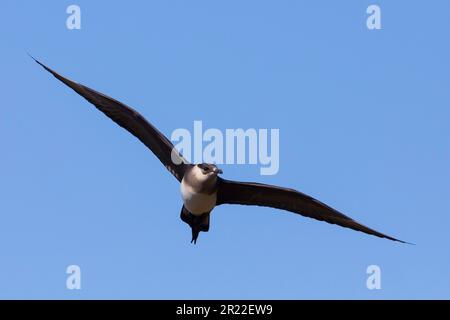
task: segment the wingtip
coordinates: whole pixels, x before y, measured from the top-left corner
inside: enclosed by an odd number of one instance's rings
[[[41,64],[35,57],[28,52],[26,52],[28,56],[36,62],[36,63]]]
[[[75,84],[77,84],[75,82],[67,78],[66,78],[59,74],[55,71],[50,68],[27,52],[28,55],[38,64],[48,72],[50,73],[59,80],[61,81],[76,91],[73,86]]]
[[[398,242],[399,242],[403,244],[411,245],[415,245],[417,244],[401,240],[394,238],[389,237],[388,239]]]
[[[45,69],[48,70],[48,67],[46,66],[42,63],[29,53],[27,51],[27,55],[32,59],[38,64]]]
[[[55,72],[44,64],[37,59],[28,52],[27,51],[27,55],[32,59],[38,64],[42,67],[49,72],[53,74],[55,74]]]

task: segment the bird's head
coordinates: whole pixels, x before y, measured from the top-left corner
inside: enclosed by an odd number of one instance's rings
[[[223,173],[223,171],[213,164],[201,163],[203,164],[197,164],[197,166],[200,170],[203,175],[208,176],[216,176]]]
[[[197,185],[198,188],[202,190],[214,190],[218,179],[217,175],[223,172],[217,166],[212,164],[203,163],[195,165],[186,178],[191,181],[192,184]]]

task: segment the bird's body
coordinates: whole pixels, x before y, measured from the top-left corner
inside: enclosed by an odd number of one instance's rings
[[[379,237],[400,242],[404,242],[369,228],[321,202],[307,195],[295,190],[281,187],[250,182],[243,182],[226,180],[219,177],[222,171],[213,164],[192,164],[182,157],[167,138],[141,115],[137,111],[114,99],[81,84],[72,81],[64,77],[33,58],[39,64],[59,80],[74,90],[120,126],[127,130],[145,144],[180,183],[180,189],[183,202],[180,218],[192,228],[192,242],[196,243],[200,231],[205,232],[209,230],[211,211],[218,205],[229,204],[252,205],[269,207],[288,211],[311,218],[359,231]]]
[[[210,212],[216,206],[217,198],[217,193],[208,194],[194,191],[191,187],[186,184],[183,179],[183,181],[181,184],[181,192],[183,203],[186,208],[190,212],[194,215],[198,216],[206,212]]]
[[[183,202],[186,209],[195,216],[199,216],[205,213],[209,213],[216,206],[217,198],[217,175],[212,175],[208,176],[203,174],[198,166],[192,166],[185,174],[180,185],[180,189]]]

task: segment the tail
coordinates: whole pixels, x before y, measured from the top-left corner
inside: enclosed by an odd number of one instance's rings
[[[200,231],[207,232],[209,231],[210,216],[210,212],[204,213],[203,214],[198,216],[194,215],[190,212],[183,206],[180,215],[181,220],[188,224],[191,228],[192,232],[192,238],[191,243],[192,243],[196,244]]]

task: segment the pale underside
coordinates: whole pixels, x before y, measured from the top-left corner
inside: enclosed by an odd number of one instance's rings
[[[210,212],[215,207],[217,200],[217,192],[210,192],[207,187],[211,182],[215,185],[216,176],[210,175],[205,175],[199,167],[193,166],[186,174],[181,183],[180,188],[184,206],[190,212],[195,215],[199,215]]]
[[[198,216],[204,213],[208,213],[215,207],[217,199],[217,193],[215,192],[211,194],[202,193],[194,191],[192,187],[186,184],[187,183],[183,180],[181,184],[181,192],[183,203],[186,209],[194,215]]]

